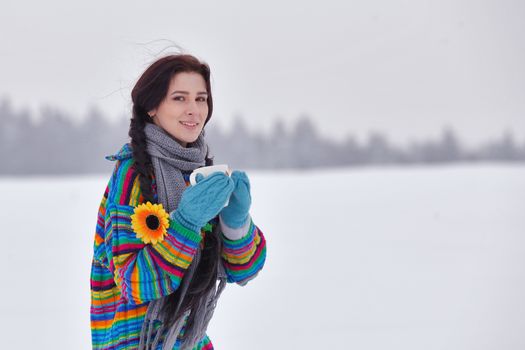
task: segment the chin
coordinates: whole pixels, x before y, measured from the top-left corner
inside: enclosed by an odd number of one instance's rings
[[[189,137],[182,139],[182,141],[188,143],[188,144],[191,143],[195,142],[198,138],[200,134],[200,132],[198,135],[193,138]]]

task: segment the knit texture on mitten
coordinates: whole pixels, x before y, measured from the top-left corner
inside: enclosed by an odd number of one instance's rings
[[[232,195],[230,196],[229,203],[220,213],[220,217],[227,226],[234,229],[239,228],[244,226],[247,220],[251,203],[250,184],[247,174],[243,171],[235,170],[231,176],[235,186]]]
[[[183,193],[178,208],[172,212],[172,218],[177,221],[182,225],[196,232],[200,232],[200,229],[220,212],[233,190],[234,186],[233,180],[222,172],[216,172],[204,178],[199,174],[196,185],[187,187]]]

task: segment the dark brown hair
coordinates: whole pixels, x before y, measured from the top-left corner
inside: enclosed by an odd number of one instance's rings
[[[145,123],[153,123],[147,112],[158,107],[167,94],[171,79],[179,72],[192,72],[199,73],[205,79],[207,94],[208,114],[204,126],[210,120],[213,109],[213,103],[211,90],[209,66],[192,55],[182,54],[176,54],[163,57],[157,60],[148,67],[137,81],[131,93],[133,106],[129,132],[135,162],[134,165],[139,175],[140,186],[144,202],[149,201],[154,203],[152,184],[153,169],[150,157],[146,150],[146,137],[144,131]],[[174,313],[180,296],[180,287],[173,293],[169,295],[167,304],[161,312],[166,316],[168,327],[172,325],[181,314],[187,310],[193,308],[201,297],[214,286],[217,278],[217,267],[220,251],[220,240],[216,229],[204,237],[204,247],[202,251],[201,258],[179,311]],[[192,326],[194,317],[193,311],[188,318],[187,329]],[[213,159],[206,154],[206,166],[213,165]]]

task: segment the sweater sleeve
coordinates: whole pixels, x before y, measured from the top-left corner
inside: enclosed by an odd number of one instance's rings
[[[139,203],[139,187],[138,175],[131,165],[131,160],[117,161],[113,175],[107,190],[107,198],[103,200],[99,211],[100,235],[99,239],[104,246],[105,263],[121,293],[122,297],[129,303],[140,304],[171,294],[178,288],[185,272],[193,260],[197,247],[202,239],[201,235],[186,228],[170,218],[166,236],[162,241],[155,243],[145,243],[137,237],[131,226],[131,217],[134,213],[134,209]]]
[[[242,286],[246,285],[249,281],[255,278],[264,265],[266,257],[266,241],[262,231],[253,222],[251,215],[246,224],[241,229],[245,230],[245,235],[240,235],[237,229],[228,228],[221,220],[220,224],[223,247],[222,257],[227,276],[227,281],[231,283],[236,283]]]

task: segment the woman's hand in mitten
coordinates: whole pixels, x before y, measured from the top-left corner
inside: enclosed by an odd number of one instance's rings
[[[216,172],[206,177],[198,173],[196,177],[197,183],[186,188],[183,193],[178,207],[171,213],[171,217],[184,226],[196,232],[200,232],[201,228],[210,220],[216,216],[221,210],[231,194],[234,188],[234,182],[230,177],[221,172]]]
[[[251,204],[250,183],[246,173],[243,171],[234,170],[231,176],[234,183],[234,190],[230,197],[228,206],[224,207],[219,215],[224,224],[232,228],[240,228],[245,224],[248,218],[248,215]]]

